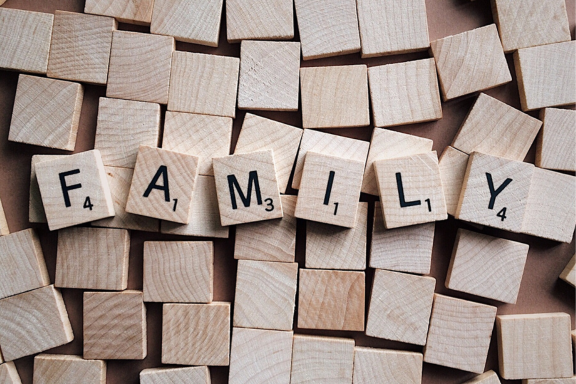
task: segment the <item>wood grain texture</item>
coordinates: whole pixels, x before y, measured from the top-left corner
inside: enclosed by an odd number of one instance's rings
[[[13,362],[7,362],[0,365],[0,382],[7,384],[22,384],[21,380],[15,365]]]
[[[293,0],[269,0],[265,1],[257,0],[230,0],[226,2],[226,17],[227,37],[228,43],[235,43],[241,40],[285,40],[292,39],[294,35]]]
[[[209,369],[205,366],[201,366],[199,367],[169,368],[151,368],[145,369],[140,372],[140,383],[143,384],[211,384],[211,378]]]
[[[0,236],[4,236],[9,234],[10,233],[7,221],[3,207],[1,200],[0,202]]]
[[[19,76],[8,140],[16,142],[70,151],[74,150],[79,122],[84,92],[81,84],[71,82],[26,75]]]
[[[543,122],[543,127],[537,141],[536,157],[535,164],[538,167],[556,170],[572,171],[576,171],[576,123],[576,111],[551,108],[546,108],[540,112],[540,118]]]
[[[504,54],[496,26],[492,24],[431,42],[431,50],[436,62],[443,99],[446,101],[467,94],[492,88],[511,81],[511,75]]]
[[[573,286],[576,287],[576,255],[570,259],[570,260],[560,275],[560,278],[568,283]],[[573,336],[575,336],[576,334],[573,330]]]
[[[152,16],[154,0],[86,0],[84,10],[85,13],[101,15],[114,17],[121,22],[146,25],[150,24]]]
[[[574,376],[569,378],[547,379],[526,379],[522,381],[522,384],[572,384],[576,383],[576,376]]]
[[[446,202],[447,214],[454,216],[456,212],[466,172],[467,165],[469,159],[469,155],[461,151],[450,146],[448,146],[441,155],[439,161],[439,168],[442,185]]]
[[[83,333],[84,359],[143,360],[147,354],[146,309],[144,305],[142,292],[129,290],[122,292],[84,292],[83,313]]]
[[[467,381],[462,384],[501,384],[501,383],[498,376],[494,371],[491,370],[479,375],[472,379]]]
[[[34,369],[33,376],[34,384],[52,384],[56,382],[60,384],[75,384],[79,383],[88,384],[106,384],[106,362],[102,360],[84,360],[81,356],[67,355],[42,354],[34,357]]]
[[[35,165],[39,162],[52,159],[56,159],[66,157],[66,155],[33,155],[31,161],[30,193],[29,198],[29,223],[47,223],[47,220],[38,183]]]
[[[422,373],[423,357],[421,353],[372,348],[360,347],[355,347],[354,360],[354,367],[353,382],[356,384],[367,384],[380,382],[389,383],[420,384],[422,379]]]

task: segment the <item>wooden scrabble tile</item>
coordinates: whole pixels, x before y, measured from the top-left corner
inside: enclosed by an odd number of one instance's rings
[[[265,1],[253,0],[230,0],[226,2],[226,15],[227,39],[229,43],[235,43],[244,40],[260,39],[271,40],[283,40],[292,39],[294,35],[293,4],[293,0],[269,0]]]
[[[2,8],[0,11],[0,52],[2,52],[0,59],[0,68],[40,74],[46,74],[50,47],[54,16],[54,14],[27,11],[15,9]]]
[[[114,216],[114,209],[112,199],[103,164],[98,150],[91,150],[55,159],[37,162],[35,166],[36,174],[44,208],[50,230],[55,230],[104,218]]]
[[[274,384],[289,383],[291,371],[293,332],[237,328],[233,328],[230,362],[229,384],[241,384],[246,383],[258,384],[262,383]]]
[[[298,328],[333,330],[364,331],[365,296],[365,272],[317,270],[307,269],[301,269],[299,283],[298,322]]]
[[[450,297],[434,293],[434,301],[426,346],[424,348],[424,362],[435,364],[477,373],[483,373],[497,310],[496,307]]]
[[[174,52],[173,57],[168,105],[168,110],[230,117],[235,118],[239,68],[240,61],[238,58],[187,52]]]
[[[294,214],[297,198],[296,196],[281,195],[283,214],[283,218],[260,222],[237,225],[236,230],[234,252],[234,258],[244,260],[255,260],[281,262],[295,262],[296,234],[297,219]]]
[[[144,305],[142,292],[129,290],[122,292],[84,292],[83,311],[83,328],[84,352],[83,357],[86,359],[141,360],[145,358],[147,354],[146,309]]]
[[[306,268],[351,270],[366,270],[366,264],[367,218],[368,212],[368,203],[360,202],[357,209],[357,222],[355,228],[342,228],[327,224],[310,221],[306,222],[306,247],[305,262]]]
[[[64,81],[20,74],[18,82],[8,140],[16,142],[71,151],[74,150],[84,93],[82,84]]]
[[[373,163],[377,180],[385,226],[388,229],[447,219],[446,205],[440,176],[436,151],[424,153],[401,158],[378,160]]]
[[[4,236],[9,234],[10,233],[8,225],[3,207],[1,200],[0,202],[0,236]]]
[[[493,24],[437,40],[431,42],[431,50],[436,62],[443,99],[448,100],[467,94],[492,88],[511,81],[511,75],[504,54],[496,26]]]
[[[576,95],[573,91],[576,87],[576,74],[572,70],[574,66],[574,58],[576,54],[576,40],[548,45],[521,49],[514,53],[514,61],[518,84],[521,106],[524,111],[548,107],[572,104],[576,103]]]
[[[140,146],[137,157],[136,165],[126,206],[126,212],[186,224],[188,224],[193,192],[198,171],[199,157],[162,149],[145,146]]]
[[[101,15],[115,17],[119,22],[147,25],[151,22],[154,0],[86,0],[84,10],[85,13]]]
[[[55,11],[54,22],[47,71],[48,77],[105,85],[107,81],[113,30],[117,29],[117,22],[113,18],[72,12]]]
[[[274,160],[280,193],[284,193],[288,187],[288,183],[304,130],[272,120],[261,117],[250,113],[246,113],[240,133],[235,147],[234,154],[240,154],[263,150],[272,149],[274,153]]]
[[[446,280],[446,288],[496,300],[515,305],[520,286],[529,248],[528,244],[494,237],[461,229],[458,230]]]
[[[535,165],[538,167],[557,170],[572,171],[576,171],[576,123],[576,111],[551,108],[546,108],[540,112],[540,118],[544,123],[540,134],[537,141],[536,158]]]
[[[14,362],[7,362],[0,365],[0,382],[7,384],[21,384],[21,380],[15,365]]]
[[[189,154],[199,157],[199,166],[198,175],[213,175],[212,158],[226,156],[230,154],[230,148],[232,133],[232,127],[233,121],[231,117],[214,116],[166,111],[162,144],[163,149]]]
[[[194,365],[229,366],[230,334],[230,303],[215,302],[210,304],[163,304],[162,342],[162,364]]]
[[[354,340],[350,339],[330,337],[324,337],[301,335],[294,335],[291,374],[291,384],[315,383],[320,382],[324,383],[345,384],[351,384],[353,375],[354,351]]]
[[[12,361],[22,357],[42,352],[55,347],[66,344],[73,340],[74,336],[63,299],[59,290],[55,289],[53,285],[44,287],[0,300],[0,341],[3,356],[6,361]]]
[[[374,125],[378,127],[383,127],[416,123],[434,120],[442,119],[442,111],[435,62],[433,58],[420,60],[370,67],[368,73]],[[424,7],[424,0],[415,0],[421,2]],[[396,26],[403,23],[391,23]]]
[[[94,148],[100,150],[104,165],[117,167],[134,168],[138,150],[140,145],[157,147],[159,142],[160,128],[160,104],[126,100],[114,99],[102,97],[99,100],[95,142]]]
[[[164,384],[177,383],[200,384],[210,384],[211,382],[209,369],[205,366],[201,366],[199,367],[167,368],[150,368],[142,370],[139,375],[141,384]]]
[[[495,22],[498,28],[504,51],[509,52],[523,48],[571,40],[570,31],[565,1],[561,0],[555,0],[544,3],[537,0],[492,0],[492,10]]]
[[[213,274],[214,254],[212,242],[202,242],[180,241],[176,242],[148,241],[144,243],[144,270],[143,274],[144,284],[144,301],[149,302],[207,303],[212,301],[213,293]]]
[[[368,384],[376,382],[416,384],[421,383],[422,377],[422,373],[423,357],[421,353],[361,347],[355,347],[354,360],[354,367],[353,382],[356,384]]]
[[[501,383],[498,376],[494,371],[490,370],[462,384],[501,384]]]
[[[109,97],[163,104],[167,105],[171,70],[172,54],[175,49],[175,42],[173,37],[123,31],[114,31],[111,50],[106,96]]]
[[[29,198],[29,223],[47,223],[46,215],[44,209],[36,174],[35,165],[39,162],[52,159],[64,158],[68,155],[33,155],[31,161],[30,195]]]
[[[223,0],[155,0],[151,23],[150,27],[151,33],[163,35],[174,36],[176,40],[215,47],[218,46]]]
[[[128,282],[128,272],[130,241],[129,231],[122,229],[92,228],[78,227],[65,229],[59,232],[58,241],[56,267],[55,286],[61,288],[93,289],[100,290],[126,290]]]
[[[475,152],[470,155],[455,218],[475,223],[517,232],[521,230],[523,218],[528,201],[528,194],[535,167],[531,164],[515,161]]]
[[[42,354],[34,357],[34,362],[33,379],[35,384],[51,384],[57,382],[61,384],[75,384],[79,383],[92,384],[106,384],[106,362],[102,360],[85,360],[80,356],[68,355]]]
[[[560,378],[573,376],[571,332],[571,324],[570,315],[565,313],[540,313],[542,314],[499,315],[496,320],[498,335],[498,350],[500,373],[502,377],[507,380],[533,378]]]
[[[560,278],[567,282],[568,283],[573,286],[576,286],[576,255],[570,259],[570,260],[560,275]],[[573,336],[574,334],[576,337],[576,333],[573,332]]]
[[[213,159],[214,172],[221,224],[225,226],[274,219],[283,217],[283,213],[274,164],[273,150],[267,150],[243,154],[238,154]],[[255,205],[253,199],[253,191],[256,198]]]
[[[568,378],[546,379],[526,379],[522,381],[522,384],[572,384],[576,383],[576,376],[573,376]]]
[[[461,151],[450,146],[448,146],[441,155],[439,161],[439,168],[442,185],[446,202],[447,213],[453,216],[455,215],[465,176],[469,157],[469,155]]]
[[[436,279],[429,277],[415,276],[407,274],[377,269],[375,272],[366,328],[366,335],[381,338],[425,346],[434,293]]]

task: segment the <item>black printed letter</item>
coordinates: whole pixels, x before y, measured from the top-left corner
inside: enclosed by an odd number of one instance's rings
[[[326,190],[323,204],[325,205],[329,205],[329,202],[332,188],[334,179],[335,173],[334,171],[330,171]]]
[[[158,169],[155,175],[144,193],[143,197],[148,197],[152,190],[152,189],[156,189],[164,191],[165,201],[170,203],[170,197],[169,186],[167,166],[163,165],[158,168]],[[163,187],[156,184],[161,175],[163,178]]]
[[[249,171],[249,177],[248,182],[247,193],[248,194],[244,195],[237,180],[235,175],[229,175],[227,176],[231,201],[232,209],[237,209],[236,195],[234,189],[236,188],[244,206],[245,207],[250,207],[251,202],[252,188],[253,183],[254,185],[258,205],[262,205],[262,200],[257,171]]]
[[[421,201],[417,200],[406,202],[405,199],[401,174],[400,172],[396,173],[396,178],[399,196],[400,204],[401,208],[413,206],[417,206],[421,205]]]
[[[62,190],[65,204],[66,207],[70,207],[71,205],[70,199],[68,191],[81,188],[82,186],[81,184],[77,184],[71,185],[70,186],[66,185],[65,177],[68,176],[81,173],[79,169],[75,169],[70,171],[59,173],[59,177]]]
[[[488,208],[492,210],[494,207],[495,202],[496,198],[513,180],[509,178],[507,178],[495,191],[492,176],[490,173],[486,173],[486,175],[490,192],[491,195],[489,203]]]

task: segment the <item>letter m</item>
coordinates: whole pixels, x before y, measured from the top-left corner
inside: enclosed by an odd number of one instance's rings
[[[253,184],[255,190],[257,202],[258,205],[262,205],[262,201],[261,192],[259,185],[259,181],[257,171],[250,171],[248,181],[247,192],[245,196],[241,188],[235,175],[227,175],[228,182],[231,201],[232,209],[237,209],[236,195],[235,191],[237,191],[239,196],[243,203],[244,207],[250,207],[251,201]]]

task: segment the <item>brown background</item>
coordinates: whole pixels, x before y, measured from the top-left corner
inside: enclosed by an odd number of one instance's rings
[[[497,306],[499,314],[550,312],[561,311],[571,313],[573,329],[575,290],[557,278],[574,252],[575,244],[563,244],[527,236],[486,228],[483,233],[527,243],[530,248],[517,304],[509,305],[449,290],[443,286],[457,228],[469,226],[451,218],[437,223],[433,250],[431,275],[437,279],[436,292]],[[18,75],[13,72],[0,71],[0,194],[11,231],[17,231],[28,227],[28,200],[30,161],[33,154],[64,153],[56,150],[15,143],[7,141]],[[492,17],[489,0],[426,0],[431,41],[440,38],[492,23]],[[148,303],[147,307],[148,357],[142,361],[108,361],[108,383],[138,383],[138,374],[141,369],[161,366],[161,304]],[[436,122],[398,127],[394,130],[434,139],[434,149],[440,154],[451,141],[474,101],[475,97],[465,97],[442,104],[444,118]],[[233,228],[229,239],[215,240],[215,266],[214,299],[220,301],[234,301],[236,263],[233,258],[234,234]],[[98,98],[105,95],[105,86],[86,86],[83,106],[75,152],[92,149],[94,144]],[[163,240],[197,240],[197,238],[167,236],[153,233],[133,232],[130,253],[129,288],[142,290],[142,253],[144,241]],[[63,294],[76,339],[69,344],[49,351],[60,354],[82,354],[82,290],[63,289]],[[302,62],[303,66],[335,65],[365,63],[369,66],[429,57],[427,52],[411,54],[361,60],[359,54]],[[83,12],[84,0],[8,0],[4,6],[52,13],[56,10]],[[368,337],[359,332],[310,331],[295,329],[299,333],[354,337],[357,345],[386,348],[421,351],[421,347]],[[470,373],[424,363],[423,383],[460,383],[474,376]],[[229,45],[226,40],[225,16],[223,16],[219,48],[212,48],[182,43],[177,43],[177,49],[239,57],[239,44]],[[46,226],[37,226],[51,279],[54,282],[57,234],[48,231]],[[513,78],[513,82],[486,92],[491,95],[519,109],[519,98],[511,55],[507,55]],[[301,114],[297,112],[255,112],[260,115],[301,127]],[[32,383],[33,356],[15,361],[24,384]],[[370,140],[372,127],[325,130],[364,140]],[[305,224],[299,221],[297,241],[297,261],[304,267]],[[494,331],[486,368],[498,370],[496,338]],[[228,367],[211,368],[213,383],[227,383]],[[575,0],[567,0],[570,28],[574,40]],[[235,144],[245,113],[238,110],[234,126],[232,149]],[[148,28],[120,24],[120,29],[148,32]],[[367,305],[374,270],[367,270]],[[533,147],[525,160],[534,163]],[[362,195],[362,200],[373,202],[374,198]],[[369,217],[373,216],[373,204],[370,204]]]

